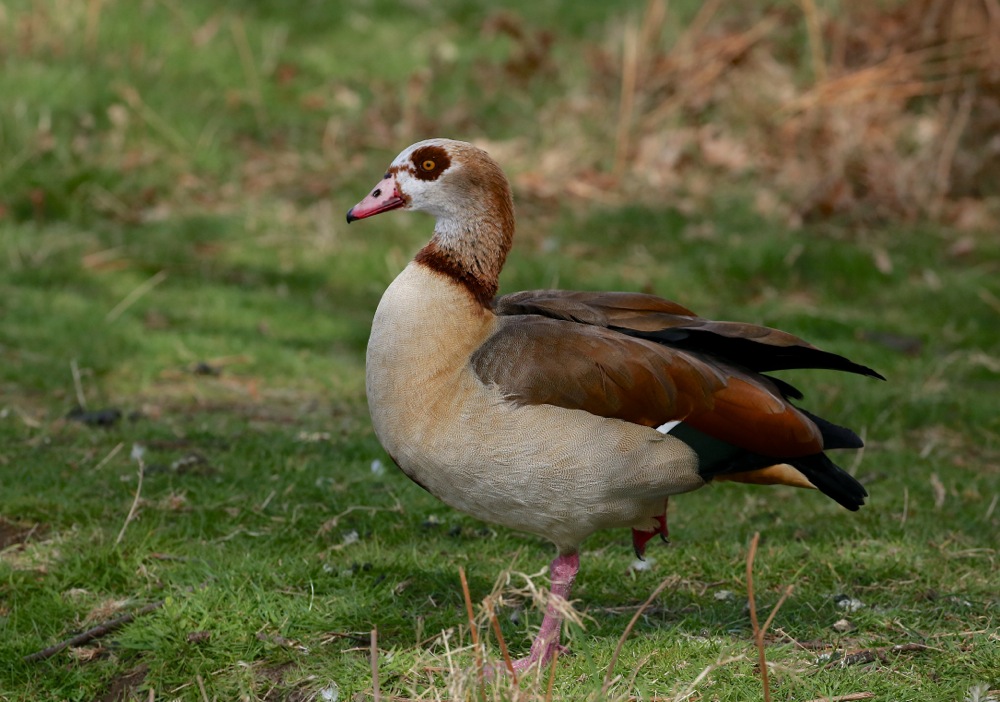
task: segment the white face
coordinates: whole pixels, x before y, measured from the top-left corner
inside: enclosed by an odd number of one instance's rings
[[[446,218],[456,213],[461,204],[449,185],[462,167],[456,158],[456,146],[465,144],[446,139],[429,139],[412,145],[403,150],[393,161],[387,172],[395,178],[397,188],[407,202],[405,209],[427,212],[438,218]]]
[[[469,143],[445,139],[429,139],[412,145],[400,153],[393,161],[381,180],[366,197],[347,213],[348,222],[362,219],[394,209],[403,209],[427,212],[435,217],[439,227],[447,229],[450,223],[461,221],[475,196],[471,185],[458,176],[466,167],[467,155],[479,151]]]

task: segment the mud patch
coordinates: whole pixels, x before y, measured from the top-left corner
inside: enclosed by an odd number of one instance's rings
[[[136,693],[138,689],[143,683],[148,672],[148,665],[142,664],[131,670],[111,679],[108,683],[104,692],[99,696],[95,698],[95,702],[125,702],[140,697]]]
[[[263,693],[261,698],[262,702],[308,702],[315,699],[315,694],[310,690],[298,687],[292,683],[286,682],[286,678],[298,671],[298,666],[290,661],[279,665],[263,667],[258,671],[259,681],[263,683],[263,689],[258,689],[258,693]]]
[[[0,551],[12,546],[25,543],[33,537],[45,533],[48,527],[39,523],[29,523],[12,521],[0,516]]]

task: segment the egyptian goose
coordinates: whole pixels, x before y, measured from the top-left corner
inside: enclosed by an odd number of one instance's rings
[[[788,333],[750,324],[704,320],[677,303],[646,294],[614,292],[527,291],[495,298],[499,276],[514,236],[515,222],[511,189],[500,167],[482,150],[466,142],[434,138],[411,145],[397,156],[374,189],[346,214],[348,223],[395,209],[423,211],[436,217],[433,237],[385,291],[375,313],[367,352],[366,393],[376,435],[401,470],[413,481],[449,505],[478,518],[551,539],[559,553],[550,565],[552,595],[568,600],[578,568],[580,543],[596,529],[629,527],[638,557],[654,534],[666,538],[666,498],[721,480],[816,488],[851,511],[860,508],[867,494],[862,485],[823,454],[828,449],[862,447],[858,435],[790,404],[802,396],[792,385],[763,373],[782,369],[823,368],[882,378],[876,371],[815,347]],[[550,603],[528,656],[516,662],[517,670],[547,661],[559,644],[561,617]]]

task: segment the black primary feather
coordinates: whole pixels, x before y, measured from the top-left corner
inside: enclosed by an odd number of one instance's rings
[[[619,327],[611,327],[621,333],[690,351],[701,352],[724,359],[753,371],[760,372],[806,368],[843,371],[885,380],[883,376],[876,371],[839,355],[808,346],[779,346],[760,342],[746,338],[727,336],[704,330],[677,327],[648,332]]]

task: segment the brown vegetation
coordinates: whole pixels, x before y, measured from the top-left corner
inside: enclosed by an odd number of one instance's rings
[[[772,9],[760,18],[721,16],[722,2],[708,2],[675,41],[662,40],[669,20],[664,0],[650,0],[644,16],[625,23],[591,56],[589,94],[566,97],[547,107],[551,115],[573,113],[577,124],[604,130],[603,140],[581,135],[551,134],[546,152],[521,172],[521,187],[535,191],[564,186],[572,195],[635,199],[694,198],[695,204],[722,182],[753,182],[758,210],[790,222],[844,215],[858,221],[934,219],[969,229],[982,229],[993,223],[984,198],[1000,191],[1000,5],[994,0],[924,0],[879,6],[854,1],[836,15],[823,14],[811,0],[802,0],[798,9]],[[614,143],[613,165],[606,162],[607,150],[593,144]],[[617,104],[617,121],[606,120],[610,104]],[[803,34],[807,46],[796,52],[796,34]],[[565,120],[542,120],[566,131]],[[561,154],[572,143],[575,154]],[[574,179],[565,177],[575,163]]]

